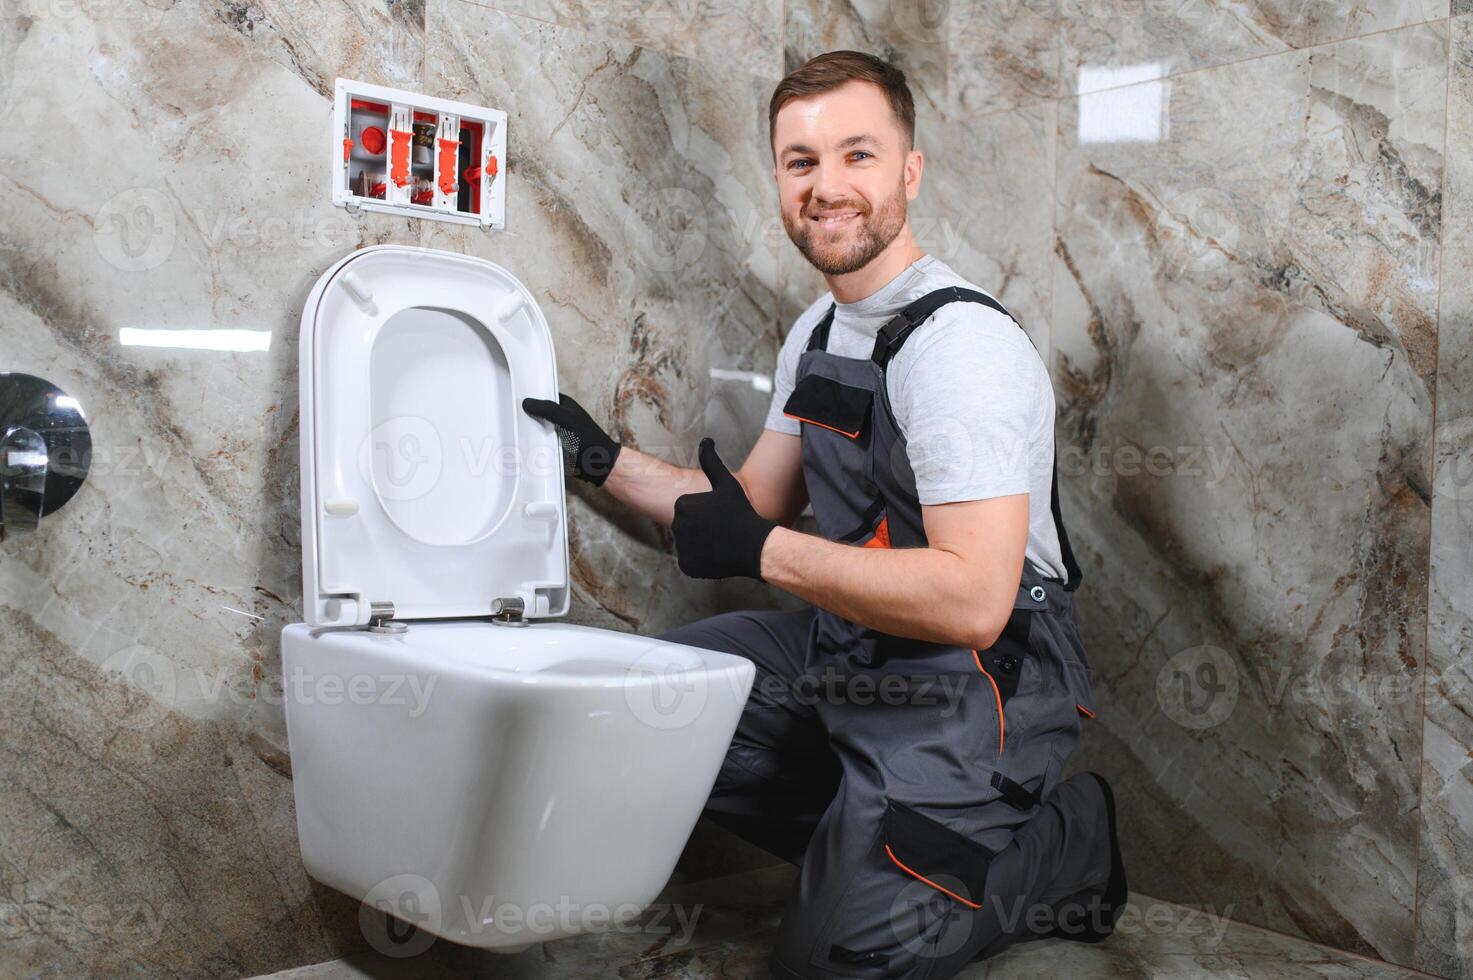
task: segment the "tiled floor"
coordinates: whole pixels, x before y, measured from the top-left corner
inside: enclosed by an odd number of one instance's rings
[[[641,920],[641,928],[587,935],[538,945],[513,955],[488,954],[438,941],[417,956],[402,958],[373,954],[276,973],[271,980],[416,980],[425,976],[455,980],[698,980],[766,978],[765,961],[794,869],[782,866],[667,889]],[[1057,941],[1028,942],[960,973],[957,980],[1034,980],[1038,978],[1185,978],[1224,977],[1266,980],[1313,977],[1376,980],[1426,976],[1342,953],[1135,894],[1112,939],[1096,946]]]

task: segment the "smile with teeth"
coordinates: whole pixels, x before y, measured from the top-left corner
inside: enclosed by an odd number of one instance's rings
[[[844,212],[821,213],[813,216],[813,220],[817,221],[822,228],[832,229],[842,227],[859,217],[860,213],[856,211],[842,211]]]

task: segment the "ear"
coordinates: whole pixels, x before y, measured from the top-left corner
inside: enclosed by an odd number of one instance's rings
[[[918,194],[924,167],[924,154],[918,149],[912,149],[907,155],[904,168],[905,187],[908,200],[914,200]]]

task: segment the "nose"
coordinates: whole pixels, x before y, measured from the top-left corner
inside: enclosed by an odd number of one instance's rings
[[[831,163],[820,163],[812,191],[815,202],[819,204],[825,204],[844,201],[850,199],[849,187],[840,167]]]

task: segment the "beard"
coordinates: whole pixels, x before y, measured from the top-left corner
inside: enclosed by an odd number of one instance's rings
[[[790,221],[786,213],[781,214],[784,226],[791,240],[807,260],[823,274],[833,276],[847,274],[861,269],[887,248],[904,227],[907,217],[907,201],[903,183],[875,209],[866,208],[858,201],[827,202],[822,206],[812,206],[812,201],[804,205],[796,222]],[[849,242],[825,241],[822,228],[811,219],[826,212],[858,210],[855,232]]]

